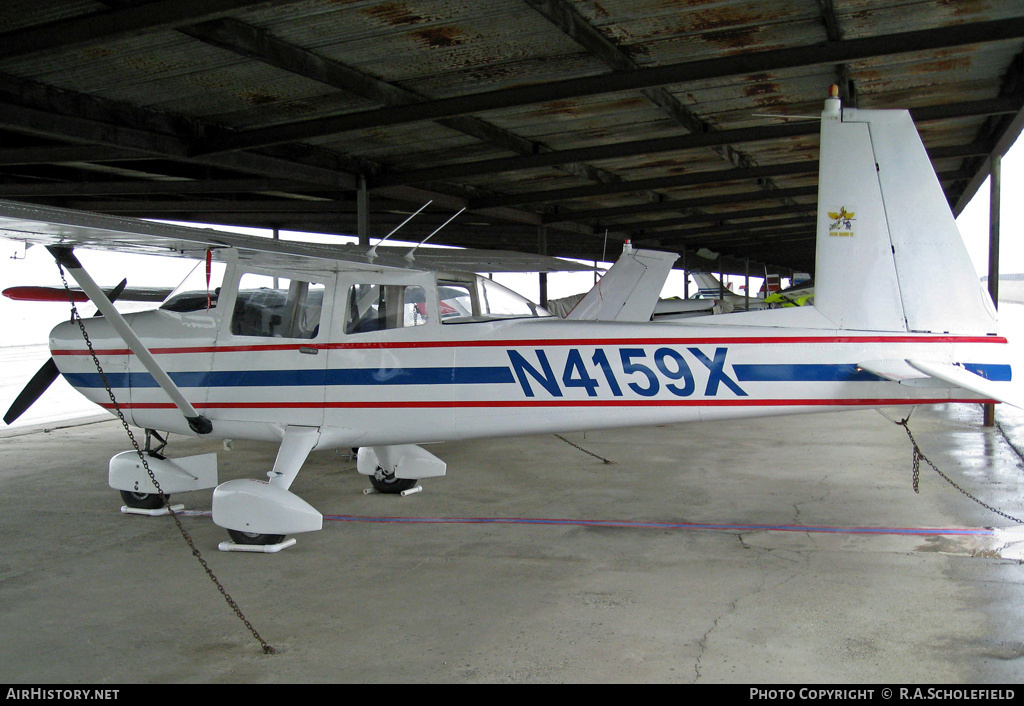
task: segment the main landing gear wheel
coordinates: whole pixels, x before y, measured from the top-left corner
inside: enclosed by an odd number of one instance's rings
[[[228,529],[228,533],[232,541],[241,545],[274,545],[282,543],[284,536],[283,534],[276,534],[254,533]]]
[[[164,507],[164,500],[159,493],[140,493],[121,489],[120,493],[123,500],[127,507],[135,509],[150,510],[155,510]]]
[[[393,494],[397,494],[407,490],[416,485],[416,479],[408,479],[398,478],[392,473],[385,473],[383,469],[378,467],[376,473],[369,477],[371,484],[375,490],[381,493]]]

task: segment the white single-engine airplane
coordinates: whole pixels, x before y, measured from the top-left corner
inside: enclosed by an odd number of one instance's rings
[[[482,273],[509,269],[501,254],[434,250],[397,254],[390,250],[306,245],[11,203],[0,203],[0,235],[46,246],[104,315],[82,321],[91,349],[76,322],[59,324],[49,336],[57,369],[78,391],[102,407],[113,409],[107,385],[129,423],[149,431],[280,442],[269,480],[217,480],[215,454],[168,460],[157,452],[119,454],[111,460],[108,482],[134,506],[159,508],[167,495],[213,487],[213,520],[232,535],[229,548],[273,552],[295,541],[284,536],[321,529],[323,516],[289,489],[311,450],[358,447],[357,469],[383,492],[397,492],[424,478],[442,476],[447,466],[419,443],[796,413],[968,401],[1020,403],[1010,389],[1011,361],[990,298],[979,282],[908,111],[845,110],[833,96],[822,113],[814,306],[737,313],[672,322],[649,321],[675,254],[629,249],[565,319],[557,318],[479,275],[454,272],[456,266]],[[220,287],[172,296],[160,309],[121,316],[75,258],[74,247],[170,253],[227,263]],[[838,227],[828,212],[851,214]],[[531,259],[524,271],[547,268]]]

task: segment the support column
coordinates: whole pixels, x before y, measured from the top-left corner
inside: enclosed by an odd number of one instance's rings
[[[749,258],[745,258],[745,273],[744,296],[745,298],[744,309],[749,312],[750,294],[749,296],[750,280],[750,267]]]
[[[358,176],[357,197],[357,231],[358,241],[360,245],[369,247],[370,243],[369,240],[370,236],[369,229],[369,200],[367,182],[364,175]]]
[[[689,299],[689,275],[687,263],[687,252],[684,247],[681,254],[682,266],[684,273],[684,299]]]
[[[548,297],[548,281],[546,271],[539,273],[539,304],[543,307],[547,307]],[[538,251],[540,255],[546,256],[548,253],[547,230],[545,225],[538,226]]]
[[[272,233],[272,239],[276,241],[280,240],[280,231],[278,227],[274,227]],[[276,276],[274,276],[272,282],[273,280],[273,287],[276,291],[279,287],[279,278]]]
[[[988,275],[989,292],[994,305],[998,308],[999,255],[1000,229],[1001,162],[1001,161],[1001,154],[991,155],[990,176],[989,248]],[[984,409],[984,425],[990,427],[995,425],[995,404],[985,404]]]

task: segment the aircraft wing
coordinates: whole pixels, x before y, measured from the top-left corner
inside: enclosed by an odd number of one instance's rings
[[[410,257],[406,257],[411,248],[392,246],[377,248],[372,254],[365,246],[319,244],[278,240],[264,237],[170,224],[0,200],[0,236],[32,244],[51,246],[63,245],[86,249],[186,257],[202,259],[209,249],[215,259],[223,260],[233,256],[271,266],[331,269],[381,270],[386,269],[462,271],[467,272],[527,272],[592,271],[594,267],[554,257],[501,251],[443,248],[420,248]]]
[[[886,379],[912,385],[915,384],[942,383],[967,390],[991,399],[1024,409],[1024,396],[1007,381],[991,380],[954,363],[914,360],[890,360],[861,363],[857,366]]]

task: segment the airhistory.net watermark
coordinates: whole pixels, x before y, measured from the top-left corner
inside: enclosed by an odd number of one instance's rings
[[[11,687],[6,690],[5,700],[59,700],[74,701],[97,700],[117,700],[120,689],[71,689],[49,688],[15,688]]]

